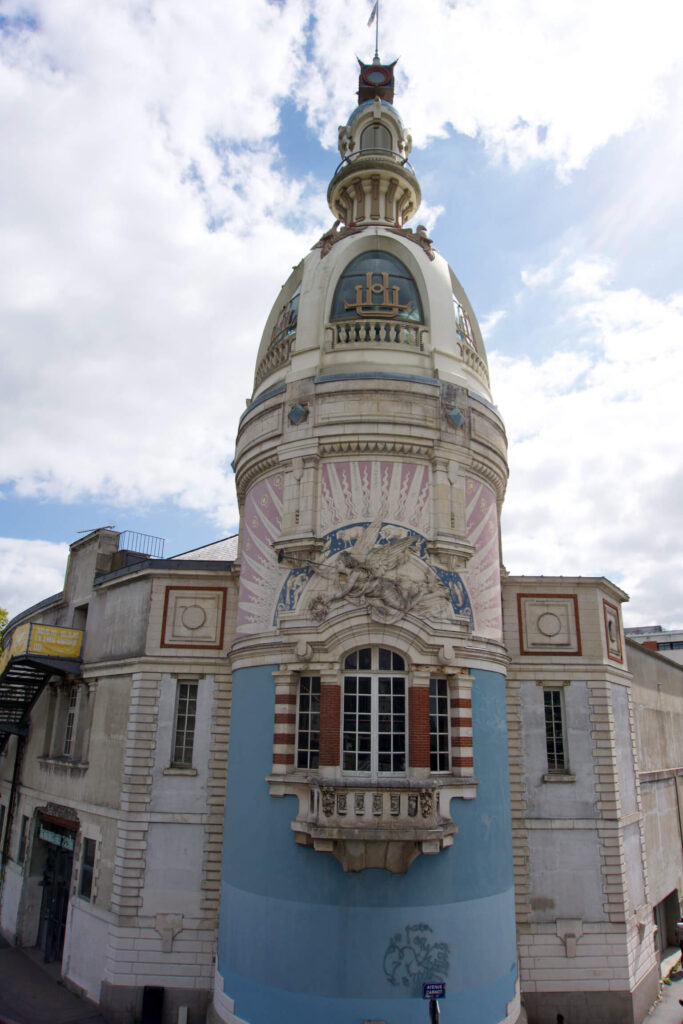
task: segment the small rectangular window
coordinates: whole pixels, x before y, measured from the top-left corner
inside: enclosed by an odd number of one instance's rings
[[[320,707],[320,677],[314,676],[301,676],[299,684],[299,692],[297,726],[297,767],[307,769],[317,769],[319,764]]]
[[[545,731],[548,769],[549,772],[565,772],[568,767],[565,748],[563,697],[561,688],[544,688]]]
[[[29,816],[22,815],[22,820],[19,844],[17,856],[17,862],[19,865],[23,865],[25,859],[28,842]]]
[[[430,725],[430,771],[435,772],[449,772],[449,700],[447,679],[443,678],[431,678],[430,682],[429,699]]]
[[[90,902],[92,892],[92,888],[96,850],[96,840],[88,838],[83,838],[81,867],[79,885],[79,895]]]
[[[181,767],[192,767],[195,732],[198,683],[189,681],[178,681],[172,766]]]

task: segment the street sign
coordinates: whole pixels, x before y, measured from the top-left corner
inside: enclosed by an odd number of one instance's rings
[[[444,998],[446,994],[446,985],[442,982],[423,983],[423,999],[437,999]]]

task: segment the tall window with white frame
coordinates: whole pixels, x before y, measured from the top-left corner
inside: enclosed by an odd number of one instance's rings
[[[430,732],[430,772],[450,772],[449,698],[447,678],[431,678],[429,692]]]
[[[565,738],[564,704],[563,689],[559,687],[544,687],[543,691],[544,699],[545,732],[548,773],[565,773],[568,769]]]
[[[360,648],[349,654],[344,662],[342,750],[342,770],[358,774],[366,774],[372,778],[381,775],[405,773],[407,764],[406,669],[404,659],[394,651],[379,647]]]
[[[64,732],[64,739],[62,753],[64,757],[71,757],[74,750],[74,745],[78,699],[78,685],[72,685],[68,691]]]
[[[297,768],[309,769],[317,769],[319,765],[320,717],[320,700],[321,684],[319,676],[302,676],[299,681],[299,690],[297,724],[297,756],[296,764]]]
[[[172,760],[172,767],[191,768],[193,763],[198,689],[198,681],[188,680],[178,680],[177,688],[174,738]]]

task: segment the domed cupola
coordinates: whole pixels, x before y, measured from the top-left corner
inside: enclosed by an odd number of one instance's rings
[[[423,224],[412,229],[402,224],[418,207],[422,196],[413,171],[406,159],[412,142],[394,105],[394,64],[381,64],[377,55],[372,64],[360,64],[359,104],[339,133],[342,160],[329,185],[328,200],[337,219],[295,269],[283,286],[264,328],[256,364],[254,400],[276,387],[336,374],[396,372],[465,387],[491,402],[485,346],[475,316],[463,288],[446,261],[435,250]]]
[[[346,225],[381,223],[401,226],[418,210],[421,200],[421,191],[415,174],[407,159],[411,150],[411,138],[392,104],[394,88],[394,63],[384,66],[376,56],[372,64],[359,63],[360,71],[358,95],[359,105],[352,113],[347,123],[339,128],[339,150],[342,160],[328,188],[328,203],[335,217]]]

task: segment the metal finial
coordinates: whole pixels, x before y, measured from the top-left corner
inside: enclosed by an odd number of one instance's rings
[[[375,30],[376,28],[375,37],[375,55],[374,53],[373,63],[379,64],[380,62],[378,46],[379,24],[379,0],[375,0],[368,23],[370,27],[375,21]]]

